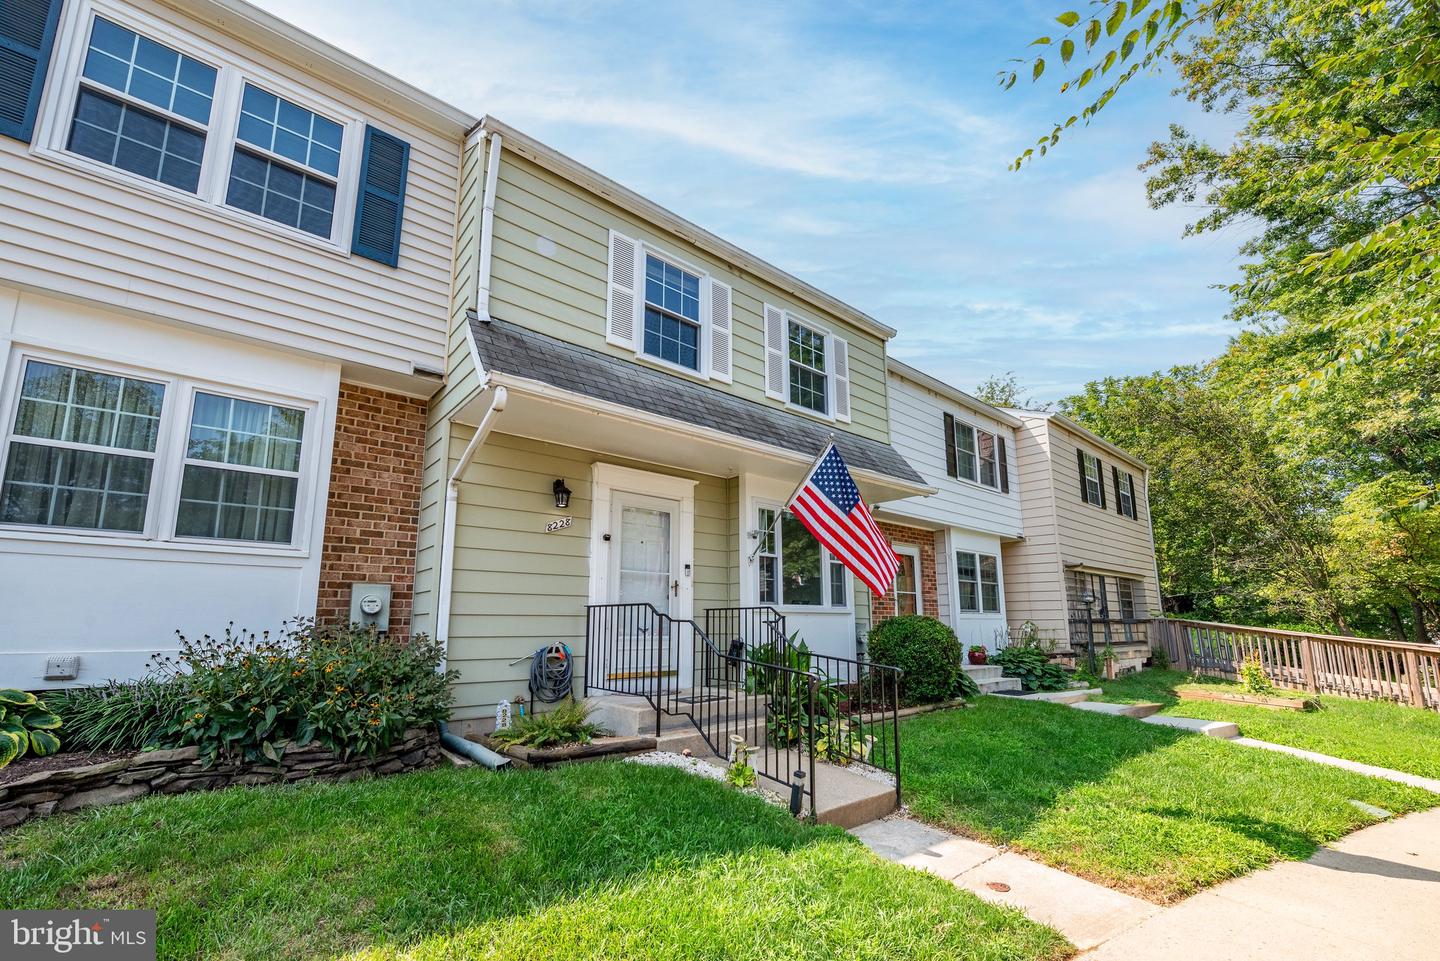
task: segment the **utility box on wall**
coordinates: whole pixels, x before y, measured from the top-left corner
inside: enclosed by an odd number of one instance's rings
[[[390,584],[366,583],[351,584],[350,623],[371,627],[382,633],[388,633],[390,622],[391,588]]]

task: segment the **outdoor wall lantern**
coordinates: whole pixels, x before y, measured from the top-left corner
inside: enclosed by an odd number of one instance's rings
[[[565,484],[564,480],[558,478],[554,480],[552,487],[556,508],[562,510],[568,507],[572,492]]]

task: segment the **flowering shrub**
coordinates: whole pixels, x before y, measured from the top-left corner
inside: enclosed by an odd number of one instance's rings
[[[152,663],[153,672],[181,687],[182,711],[167,733],[181,743],[196,745],[207,764],[223,759],[281,761],[286,746],[317,742],[342,754],[375,753],[400,739],[407,728],[438,722],[448,717],[453,673],[439,673],[443,652],[441,646],[423,635],[403,642],[367,629],[319,627],[309,620],[297,620],[277,636],[248,634],[227,628],[223,637],[181,638],[178,655]]]

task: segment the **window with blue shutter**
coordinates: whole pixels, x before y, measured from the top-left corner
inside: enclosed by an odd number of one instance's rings
[[[55,36],[62,0],[0,0],[0,133],[27,143],[31,141],[40,98]]]
[[[409,144],[368,125],[366,129],[352,245],[353,253],[392,267],[397,267],[403,216],[404,198],[408,167]]]

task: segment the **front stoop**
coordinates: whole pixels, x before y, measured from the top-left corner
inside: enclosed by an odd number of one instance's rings
[[[886,816],[898,808],[894,786],[851,769],[818,761],[815,765],[816,813],[818,822],[849,828]],[[623,737],[655,735],[655,710],[643,697],[605,694],[585,698],[592,709],[591,719]],[[661,714],[661,735],[656,739],[655,750],[678,754],[689,751],[692,756],[724,765],[729,759],[715,753],[687,715]],[[736,714],[729,729],[752,745],[763,743],[765,736],[764,716]],[[762,786],[788,800],[790,788],[783,783],[762,777]],[[723,710],[723,702],[712,702],[708,710]],[[733,709],[743,709],[737,702]]]
[[[1004,677],[1002,667],[998,665],[972,665],[968,663],[963,663],[962,668],[978,685],[982,694],[992,694],[1002,692],[1018,692],[1022,689],[1019,679]]]

